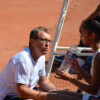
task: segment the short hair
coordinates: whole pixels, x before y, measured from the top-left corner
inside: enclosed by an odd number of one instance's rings
[[[30,32],[30,39],[34,39],[39,38],[39,32],[42,30],[47,33],[50,34],[50,30],[44,27],[40,26],[41,27],[38,27],[34,29]]]

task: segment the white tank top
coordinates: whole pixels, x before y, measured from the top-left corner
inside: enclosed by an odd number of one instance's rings
[[[94,59],[98,52],[99,54],[100,50],[100,47],[96,52],[93,57],[92,62],[91,70],[90,71],[92,77],[93,75],[93,65]],[[97,93],[97,95],[100,95],[100,86],[99,89]]]

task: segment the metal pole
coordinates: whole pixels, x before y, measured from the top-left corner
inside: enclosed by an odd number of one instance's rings
[[[78,53],[77,56],[93,56],[94,53]],[[66,55],[66,52],[54,52],[54,55]]]
[[[54,53],[56,50],[56,48],[58,44],[60,36],[62,29],[65,18],[68,6],[69,2],[69,0],[64,0],[61,12],[58,25],[57,27],[55,36],[54,41],[50,55],[47,67],[46,71],[46,75],[48,79],[49,77],[49,75],[51,71],[53,62],[54,60]]]
[[[93,50],[89,47],[77,47],[77,49],[79,49],[81,51],[91,51]],[[61,49],[66,50],[67,50],[71,47],[66,47],[60,46],[55,49],[58,49],[63,50]]]

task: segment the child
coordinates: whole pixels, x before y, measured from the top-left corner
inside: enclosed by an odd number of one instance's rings
[[[62,78],[69,81],[86,92],[89,94],[87,96],[87,94],[82,96],[82,94],[77,94],[79,93],[72,92],[65,90],[60,91],[56,91],[53,93],[51,93],[47,95],[47,99],[45,100],[83,100],[82,98],[86,97],[88,97],[84,99],[84,100],[88,100],[89,96],[94,94],[95,95],[100,95],[100,76],[99,78],[100,72],[100,15],[97,15],[99,16],[95,16],[97,17],[93,19],[88,19],[82,22],[80,31],[81,33],[81,37],[83,44],[88,45],[91,47],[94,53],[93,59],[92,62],[91,71],[91,75],[82,69],[79,64],[77,60],[76,59],[72,59],[72,65],[79,73],[85,80],[88,84],[85,84],[80,82],[76,79],[74,78],[68,73],[64,71],[59,70],[55,73],[58,75]]]

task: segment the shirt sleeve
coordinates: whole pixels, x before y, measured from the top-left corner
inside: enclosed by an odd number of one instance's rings
[[[45,65],[44,63],[42,70],[41,76],[45,76],[46,74]]]
[[[18,83],[27,84],[28,85],[29,84],[30,76],[30,72],[28,68],[29,68],[28,64],[27,64],[23,62],[19,62],[15,64],[15,82]]]
[[[41,73],[40,76],[45,76],[46,75],[45,64],[45,56],[43,56],[41,61],[43,62],[39,65],[42,65]]]

